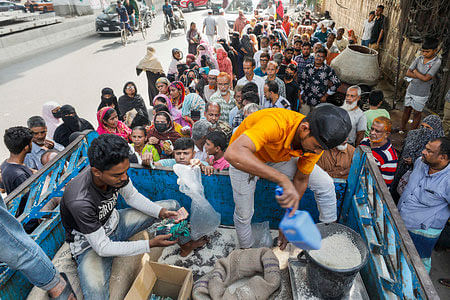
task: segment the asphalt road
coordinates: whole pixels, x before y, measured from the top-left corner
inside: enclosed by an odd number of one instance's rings
[[[26,126],[26,120],[32,115],[41,115],[42,105],[48,101],[55,101],[61,104],[70,104],[75,107],[79,116],[89,120],[96,128],[96,109],[100,101],[101,88],[112,87],[117,97],[121,96],[124,84],[128,81],[134,81],[137,85],[138,90],[148,105],[147,83],[145,73],[137,77],[135,67],[141,58],[145,55],[147,45],[153,46],[166,71],[171,60],[171,48],[179,48],[187,55],[187,44],[184,31],[180,29],[174,31],[170,40],[166,39],[163,33],[163,15],[158,15],[148,32],[145,41],[140,33],[133,36],[127,46],[122,46],[119,36],[104,36],[96,35],[65,45],[53,50],[38,54],[31,58],[4,68],[0,70],[0,132],[2,137],[6,128],[21,125]],[[188,25],[193,21],[199,26],[208,12],[204,9],[200,9],[190,13],[184,13]],[[0,161],[4,160],[9,153],[1,140],[0,145]]]

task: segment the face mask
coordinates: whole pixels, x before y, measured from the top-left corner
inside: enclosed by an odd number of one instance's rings
[[[346,142],[343,146],[342,144],[335,147],[340,151],[343,151],[347,149],[347,144]]]
[[[291,74],[286,73],[285,76],[285,78],[289,80],[293,79],[294,76]]]
[[[66,116],[62,117],[64,124],[68,126],[70,130],[75,131],[80,131],[81,129],[81,125],[77,116]]]
[[[155,125],[155,129],[160,133],[161,133],[165,132],[168,128],[168,124],[166,124],[156,123]]]
[[[344,104],[340,107],[346,110],[347,111],[352,111],[357,105],[357,101],[356,101],[351,104],[346,103],[348,102],[344,102]]]

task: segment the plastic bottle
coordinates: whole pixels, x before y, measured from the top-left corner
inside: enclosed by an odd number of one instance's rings
[[[288,208],[283,218],[280,223],[279,227],[282,231],[288,241],[297,247],[301,249],[310,250],[316,250],[320,249],[322,240],[320,232],[314,222],[308,211],[296,210],[294,215],[290,218],[289,215],[293,208]],[[283,187],[277,186],[275,190],[276,196],[281,196],[283,193]]]

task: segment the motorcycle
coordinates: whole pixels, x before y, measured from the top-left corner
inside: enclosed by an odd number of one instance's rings
[[[170,39],[173,30],[182,29],[184,29],[184,33],[186,33],[187,29],[187,24],[183,14],[179,8],[175,6],[174,8],[173,6],[173,15],[174,16],[170,17],[167,15],[165,15],[164,24],[164,32],[167,38]]]

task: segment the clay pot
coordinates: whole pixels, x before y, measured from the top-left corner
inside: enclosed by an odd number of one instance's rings
[[[344,82],[350,84],[358,84],[363,83],[373,87],[377,84],[380,73],[378,62],[378,53],[377,51],[361,45],[349,45],[335,58],[334,58],[330,65],[335,71],[339,79]]]

